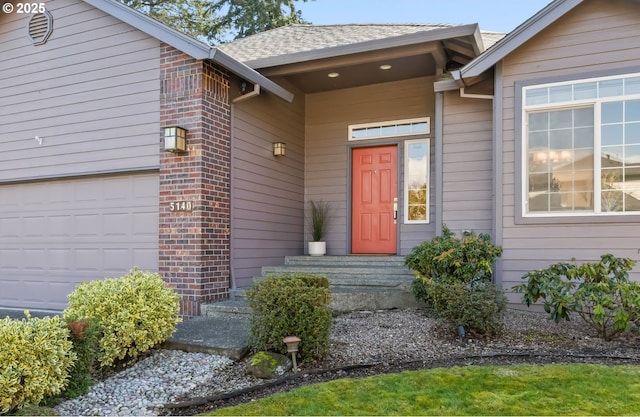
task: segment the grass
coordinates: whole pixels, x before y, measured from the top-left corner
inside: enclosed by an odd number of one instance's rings
[[[234,407],[220,409],[207,415],[571,415],[640,415],[640,366],[612,366],[579,364],[563,365],[554,364],[541,366],[532,365],[443,368],[381,375],[359,379],[343,379],[304,387]]]

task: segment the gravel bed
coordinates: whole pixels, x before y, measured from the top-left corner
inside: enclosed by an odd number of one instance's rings
[[[377,373],[451,365],[564,362],[640,363],[640,338],[637,333],[606,342],[598,338],[579,320],[557,324],[547,319],[545,314],[528,311],[508,310],[505,316],[505,330],[500,336],[484,337],[469,334],[462,342],[456,332],[443,328],[425,309],[354,312],[334,318],[331,334],[331,354],[322,361],[301,365],[301,373],[285,375],[280,384],[221,401],[204,401],[222,394],[257,386],[266,382],[246,374],[247,360],[234,362],[227,358],[206,354],[159,350],[127,369],[95,385],[87,395],[61,404],[54,409],[62,415],[134,415],[189,414],[253,399],[305,384],[343,377],[365,376]],[[162,407],[182,402],[200,404],[190,408]],[[335,369],[357,365],[350,370]]]

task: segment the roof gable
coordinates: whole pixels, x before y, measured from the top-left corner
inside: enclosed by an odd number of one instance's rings
[[[481,76],[483,73],[491,68],[497,63],[543,30],[551,24],[556,21],[578,5],[584,0],[554,0],[548,5],[508,34],[493,47],[474,59],[458,71],[453,73],[454,78],[458,81],[463,84],[463,80]]]
[[[469,46],[474,57],[505,35],[493,32],[480,32],[477,25],[409,24],[348,24],[346,25],[290,25],[263,32],[219,46],[218,47],[253,68],[263,68],[360,53],[433,41],[446,40],[457,37],[468,37],[472,40]]]

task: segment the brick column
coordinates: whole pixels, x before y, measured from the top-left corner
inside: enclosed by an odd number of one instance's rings
[[[228,298],[230,283],[230,150],[231,116],[229,94],[229,76],[226,72],[206,62],[196,60],[167,45],[162,45],[160,81],[161,85],[161,128],[171,125],[177,125],[187,129],[187,152],[182,155],[161,151],[160,164],[159,257],[159,271],[167,283],[177,290],[182,297],[181,314],[187,316],[200,315],[200,304]],[[170,211],[170,202],[192,201],[192,211]]]

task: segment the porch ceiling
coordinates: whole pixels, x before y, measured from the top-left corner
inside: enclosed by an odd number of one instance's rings
[[[260,69],[261,73],[268,77],[283,77],[305,93],[315,93],[334,90],[422,77],[440,75],[444,69],[453,62],[448,50],[439,42],[431,42],[425,44],[393,49],[373,51],[344,56],[327,58],[280,66]],[[329,73],[338,73],[338,77],[329,77]],[[387,69],[381,69],[382,65],[391,66]]]
[[[380,56],[370,62],[348,65],[336,63],[330,67],[299,73],[287,74],[285,78],[305,93],[315,93],[327,91],[395,81],[433,75],[436,70],[436,62],[430,54],[419,55],[399,58],[385,58]],[[384,70],[379,67],[383,65],[391,65],[390,69]],[[339,73],[338,77],[332,78],[327,75],[331,73]]]

